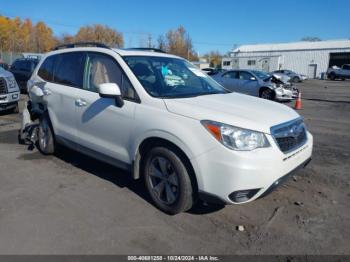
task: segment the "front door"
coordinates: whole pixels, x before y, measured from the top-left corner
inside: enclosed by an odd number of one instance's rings
[[[87,54],[85,68],[83,89],[78,90],[76,99],[77,117],[77,137],[79,145],[109,157],[120,160],[124,163],[131,164],[132,158],[128,152],[131,137],[135,126],[134,113],[137,103],[132,101],[136,94],[132,86],[117,62],[114,57],[104,54],[91,52]],[[98,91],[98,86],[104,83],[116,83],[121,89],[125,103],[123,107],[117,107],[113,98],[100,98]]]

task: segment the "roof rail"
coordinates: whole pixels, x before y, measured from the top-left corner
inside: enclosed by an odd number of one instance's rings
[[[111,48],[102,43],[94,42],[75,42],[77,43],[72,43],[60,45],[56,46],[53,50],[58,50],[68,48],[85,47],[97,47],[110,49]]]
[[[157,48],[127,48],[123,50],[127,50],[142,51],[146,51],[155,52],[162,53],[166,53],[165,51]]]

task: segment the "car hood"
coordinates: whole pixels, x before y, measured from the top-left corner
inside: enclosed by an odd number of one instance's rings
[[[288,84],[291,78],[289,76],[279,73],[273,73],[270,77],[265,80],[266,81],[268,81],[272,83],[281,84]]]
[[[0,77],[3,77],[8,78],[13,77],[13,74],[10,72],[6,70],[0,70]]]
[[[201,96],[192,98],[170,99],[164,99],[165,104],[169,112],[198,120],[210,120],[228,124],[234,126],[262,132],[269,134],[271,127],[300,117],[295,111],[288,107],[275,102],[237,93],[231,93],[227,94],[220,94]]]

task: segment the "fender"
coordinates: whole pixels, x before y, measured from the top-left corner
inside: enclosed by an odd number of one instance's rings
[[[193,152],[190,149],[181,139],[174,135],[168,132],[159,130],[151,130],[144,133],[143,132],[142,136],[138,137],[133,145],[131,150],[131,154],[133,161],[133,171],[132,175],[134,179],[139,179],[140,177],[140,164],[141,156],[139,150],[139,148],[143,141],[150,138],[158,138],[166,140],[172,143],[178,147],[185,153],[187,157],[191,160],[194,156]]]

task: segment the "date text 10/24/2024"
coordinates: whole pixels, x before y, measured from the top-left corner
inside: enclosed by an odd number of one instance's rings
[[[220,260],[219,257],[215,256],[205,256],[207,255],[199,256],[179,256],[174,255],[170,256],[128,256],[127,259],[129,261],[218,261]]]

